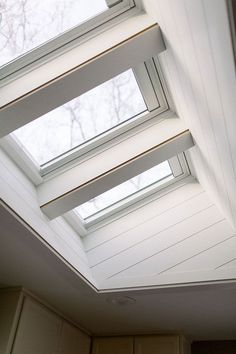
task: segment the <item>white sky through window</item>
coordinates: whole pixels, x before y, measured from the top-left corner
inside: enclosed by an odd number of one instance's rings
[[[49,40],[78,25],[92,17],[104,11],[108,8],[105,0],[17,0],[2,0],[0,3],[0,12],[1,16],[0,25],[0,66],[1,66],[36,47]]]
[[[100,85],[80,96],[48,113],[28,124],[20,128],[13,133],[17,138],[22,146],[28,151],[37,162],[41,165],[80,145],[89,140],[127,120],[147,110],[147,109],[132,70],[131,69]]]
[[[111,189],[102,194],[79,206],[74,210],[84,219],[85,219],[124,199],[134,194],[159,181],[166,182],[166,178],[170,176],[174,178],[170,167],[168,161],[165,161],[160,164],[154,167]]]

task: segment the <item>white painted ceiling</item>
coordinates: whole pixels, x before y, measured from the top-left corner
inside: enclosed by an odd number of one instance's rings
[[[114,307],[106,302],[107,294],[88,285],[87,280],[79,275],[75,269],[82,269],[81,273],[89,280],[95,279],[100,289],[125,286],[124,278],[112,284],[106,281],[114,269],[118,274],[122,268],[119,264],[105,263],[101,256],[109,259],[114,258],[109,249],[104,249],[91,257],[90,243],[93,249],[100,232],[91,236],[85,241],[86,260],[82,251],[77,255],[66,249],[67,255],[72,259],[70,268],[63,260],[44,244],[34,231],[34,225],[28,226],[18,219],[10,209],[3,206],[1,212],[0,282],[2,286],[23,286],[44,299],[88,330],[96,334],[107,333],[182,332],[194,340],[213,339],[236,339],[236,308],[235,304],[236,292],[236,267],[234,254],[235,244],[227,245],[228,239],[234,240],[236,213],[236,183],[235,179],[236,151],[234,133],[236,129],[235,117],[236,107],[236,90],[234,56],[226,2],[221,0],[143,0],[147,11],[160,24],[167,49],[161,56],[161,64],[179,116],[191,130],[196,146],[189,153],[200,184],[201,200],[191,208],[201,207],[197,212],[205,211],[201,222],[193,221],[194,225],[203,225],[203,220],[209,222],[202,229],[220,222],[224,222],[224,227],[211,232],[213,253],[197,254],[199,260],[194,263],[194,253],[189,256],[180,249],[185,258],[175,264],[177,268],[174,277],[179,276],[179,284],[183,283],[183,276],[188,279],[188,286],[177,285],[164,288],[165,282],[158,281],[159,289],[126,290],[122,292],[136,299],[136,303],[128,307]],[[3,195],[3,199],[16,210],[21,210],[20,194]],[[2,184],[12,181],[12,190],[20,190],[20,184],[9,175]],[[44,232],[51,236],[59,226],[66,226],[55,222],[50,225],[50,233],[45,228]],[[215,270],[223,264],[227,264],[226,271],[218,279]],[[132,278],[132,271],[126,275],[133,286],[143,285]],[[132,258],[133,264],[139,263],[140,259],[137,252],[136,258],[127,254],[127,260]],[[153,268],[144,267],[144,277],[152,275]],[[94,269],[96,256],[99,264],[103,263],[104,270]],[[28,186],[27,194],[33,196],[33,188]],[[205,266],[213,278],[205,277]],[[206,211],[211,206],[214,210],[210,217]],[[191,263],[192,274],[188,273],[189,264],[185,260]],[[108,227],[107,232],[112,241],[112,235]],[[171,264],[166,264],[167,270],[172,269]],[[106,238],[106,231],[104,227],[102,236]],[[200,236],[207,239],[211,233]],[[209,251],[206,244],[202,251]],[[199,270],[203,270],[203,274],[199,278]],[[184,229],[192,225],[183,224]],[[153,244],[147,249],[152,251]],[[187,205],[184,212],[190,210]],[[180,264],[187,264],[186,269]],[[218,243],[222,245],[217,251]],[[139,271],[138,266],[133,273]],[[61,243],[62,248],[68,247]],[[31,208],[34,202],[32,197]]]

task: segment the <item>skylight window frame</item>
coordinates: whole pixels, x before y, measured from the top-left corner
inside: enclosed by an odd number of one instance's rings
[[[1,139],[0,145],[24,171],[33,182],[38,185],[49,178],[49,179],[61,172],[69,169],[84,160],[93,156],[112,145],[134,134],[138,131],[161,120],[171,118],[175,109],[168,88],[165,83],[164,77],[157,57],[151,59],[135,67],[133,70],[142,95],[146,104],[151,111],[131,118],[117,126],[116,126],[94,138],[63,154],[63,158],[60,156],[45,164],[43,168],[37,163],[16,137],[9,135]],[[156,100],[156,108],[153,107],[154,95]],[[152,96],[152,101],[150,106],[150,96]]]
[[[141,113],[128,119],[121,123],[87,141],[44,164],[39,168],[40,174],[43,178],[59,170],[64,166],[67,168],[72,164],[91,151],[93,154],[101,146],[112,141],[116,138],[122,139],[122,135],[132,131],[136,126],[141,126],[151,119],[162,119],[162,114],[166,112],[170,111],[170,117],[174,108],[174,107],[167,87],[157,58],[151,58],[151,59],[139,65],[132,69],[134,73],[139,88],[147,107],[147,111]]]
[[[114,26],[70,50],[49,62],[31,71],[0,88],[1,92],[1,102],[0,137],[4,136],[26,124],[86,92],[142,62],[143,62],[165,50],[165,45],[158,24],[147,22],[147,16],[142,12],[134,16],[125,20],[117,26]],[[120,27],[124,27],[125,31],[119,31]]]
[[[105,144],[106,145],[105,149],[109,149],[109,145],[116,144],[116,141],[121,139],[125,136],[131,136],[135,134],[139,131],[143,129],[143,127],[152,125],[155,121],[164,119],[168,119],[174,113],[170,111],[172,110],[174,111],[173,104],[169,95],[168,99],[164,98],[166,101],[167,107],[161,112],[161,116],[158,116],[156,110],[149,107],[152,107],[152,102],[148,102],[148,105],[151,112],[147,115],[143,121],[141,121],[136,125],[131,126],[127,132],[127,127],[124,128],[124,131],[119,134],[114,136],[115,137],[110,136],[108,140],[104,144],[100,145],[96,148],[89,150],[89,153],[96,154],[95,150],[98,151],[101,147],[103,150]],[[117,211],[108,217],[104,217],[104,219],[94,223],[94,224],[89,226],[89,231],[94,227],[96,227],[102,223],[109,222],[115,218],[119,217],[121,215],[147,203],[153,199],[157,197],[157,194],[161,196],[160,191],[152,191],[149,196],[143,197],[136,203],[129,206],[128,205],[124,208],[118,212]],[[48,174],[45,175],[44,178],[38,177],[41,178],[41,181],[43,185],[46,177],[50,178],[57,172],[59,168],[57,169]],[[153,59],[154,64],[158,66],[158,59]],[[84,154],[79,156],[86,159],[88,155]],[[168,88],[165,92],[165,96],[167,96],[168,96]],[[68,163],[66,168],[70,169],[70,163]],[[166,88],[164,79],[162,85]],[[76,163],[77,163],[79,157],[75,157]],[[173,179],[174,184],[175,186],[177,181]],[[63,169],[66,167],[62,164],[61,168]],[[169,192],[169,189],[167,187],[165,193],[167,193],[167,188]],[[21,155],[18,150],[18,156]],[[42,60],[46,60],[46,58],[42,58]],[[185,176],[181,175],[181,179]],[[60,198],[63,196],[61,195],[58,197]],[[81,230],[84,229],[82,225]],[[42,212],[45,211],[41,208]],[[53,53],[54,56],[57,53]],[[80,231],[78,235],[81,235]],[[33,63],[34,65],[38,63]],[[139,84],[142,86],[142,83]],[[134,58],[131,60],[135,60]],[[61,216],[62,214],[58,215]],[[146,51],[143,52],[146,53]]]
[[[177,155],[169,159],[168,159],[174,178],[168,180],[162,184],[158,181],[127,197],[111,205],[84,219],[79,214],[77,211],[73,210],[67,213],[63,216],[68,223],[78,232],[81,237],[85,237],[86,235],[100,227],[110,223],[119,218],[124,216],[133,211],[143,206],[160,197],[183,184],[185,184],[188,180],[190,176],[190,171],[187,159],[184,152]]]
[[[111,27],[127,18],[131,17],[135,14],[140,12],[140,7],[137,0],[119,0],[105,11],[74,27],[36,47],[12,60],[0,67],[0,87],[13,80],[23,75],[37,67],[68,51],[84,42],[86,40]]]
[[[191,148],[194,144],[190,131],[178,117],[174,117],[151,125],[141,130],[137,130],[136,133],[102,151],[59,174],[53,176],[37,187],[38,198],[41,210],[51,220],[66,213],[81,204],[112,188],[121,183],[174,156]]]
[[[117,201],[112,203],[109,205],[85,217],[82,216],[78,210],[75,210],[81,217],[83,219],[86,226],[92,222],[96,222],[106,217],[122,210],[129,206],[134,204],[147,196],[152,194],[170,184],[172,180],[183,174],[183,168],[180,163],[178,156],[176,156],[168,160],[167,159],[171,172],[171,174],[163,177],[151,183],[146,186],[141,188],[138,190],[131,193]],[[175,161],[174,165],[179,164],[180,168],[176,176],[171,165],[174,159]],[[183,164],[183,157],[182,159],[181,159]],[[125,183],[129,181],[128,179]],[[142,172],[144,173],[148,171]]]

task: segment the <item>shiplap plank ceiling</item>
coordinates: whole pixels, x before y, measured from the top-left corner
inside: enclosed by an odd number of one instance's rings
[[[188,198],[185,202],[170,209],[163,211],[162,208],[162,202],[163,198],[152,203],[153,210],[161,210],[160,214],[147,220],[117,235],[113,234],[118,230],[123,229],[122,224],[122,218],[116,223],[113,232],[107,231],[105,226],[100,232],[108,235],[110,240],[102,243],[93,248],[87,253],[94,276],[103,286],[108,285],[111,278],[113,287],[121,287],[123,278],[128,277],[129,286],[136,285],[142,286],[142,281],[138,284],[139,277],[143,279],[146,275],[151,283],[155,283],[154,277],[159,274],[164,275],[169,269],[173,269],[180,264],[183,264],[182,274],[194,271],[191,281],[199,281],[201,277],[197,276],[196,269],[202,270],[201,255],[206,251],[221,244],[235,236],[235,232],[219,211],[217,207],[213,205],[204,191],[191,198]],[[215,268],[212,264],[210,256],[205,263],[206,272],[208,270],[212,272]],[[216,267],[220,265],[232,255],[223,254],[218,260]],[[139,210],[136,215],[136,220],[140,220],[140,213],[145,213],[145,210]],[[193,268],[191,262],[187,262],[194,257],[195,261]],[[176,277],[176,282],[183,281],[184,276],[178,281]]]
[[[143,0],[148,15],[160,24],[167,50],[160,55],[161,64],[179,116],[190,130],[195,141],[195,147],[191,149],[190,155],[199,183],[190,179],[186,185],[180,186],[169,193],[92,232],[82,241],[71,227],[60,217],[50,222],[39,208],[35,187],[10,159],[5,153],[1,152],[1,197],[36,233],[49,246],[71,267],[75,269],[99,290],[108,290],[112,288],[157,286],[185,283],[232,280],[236,278],[236,269],[232,251],[235,247],[236,193],[235,166],[235,144],[233,134],[236,129],[234,115],[236,111],[235,103],[236,89],[234,61],[226,2],[221,0]]]

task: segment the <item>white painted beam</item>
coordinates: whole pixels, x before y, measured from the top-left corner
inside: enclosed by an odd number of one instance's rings
[[[193,141],[190,133],[183,125],[179,119],[173,118],[162,122],[136,134],[128,139],[116,145],[112,146],[108,149],[74,167],[58,176],[46,181],[38,187],[38,194],[41,208],[44,213],[51,219],[63,214],[68,211],[113,187],[137,175],[171,157],[188,149],[193,146]]]
[[[158,25],[153,25],[130,37],[94,55],[84,57],[84,61],[79,61],[79,64],[50,81],[46,82],[42,85],[26,93],[12,101],[2,106],[0,110],[0,138],[7,134],[69,101],[126,70],[156,55],[165,49],[165,46],[162,38],[160,29]],[[96,47],[97,37],[90,40]],[[14,91],[20,87],[13,86]],[[24,77],[21,83],[24,84]]]
[[[68,50],[63,49],[61,55],[56,55],[50,60],[45,60],[39,63],[41,65],[31,64],[34,66],[29,66],[23,70],[23,73],[14,74],[12,78],[3,80],[0,81],[0,107],[2,107],[49,82],[87,61],[92,57],[95,57],[101,53],[117,45],[157,23],[150,16],[145,13],[138,13],[140,14],[121,21],[120,25],[113,26],[97,35],[96,40],[92,40],[93,36],[88,36]]]

